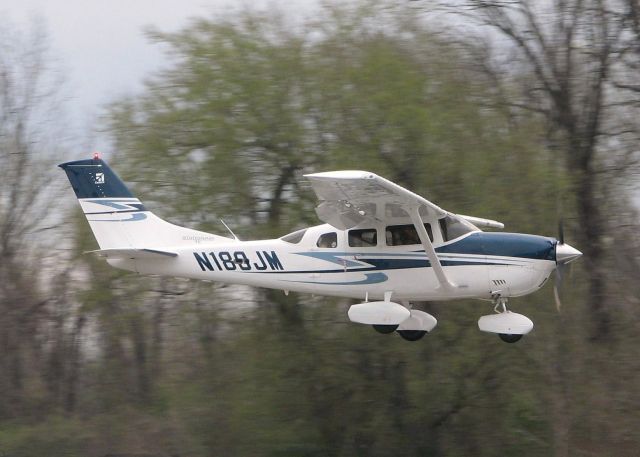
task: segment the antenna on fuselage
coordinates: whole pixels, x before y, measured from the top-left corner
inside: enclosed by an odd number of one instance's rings
[[[241,241],[229,227],[224,221],[225,220],[220,219],[221,222],[228,231],[236,241]]]

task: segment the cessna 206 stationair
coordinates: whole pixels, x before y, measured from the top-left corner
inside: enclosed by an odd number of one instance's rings
[[[406,340],[417,341],[436,326],[437,320],[429,314],[411,307],[411,301],[475,298],[493,301],[495,313],[480,317],[479,330],[498,334],[505,342],[515,342],[533,329],[533,323],[527,317],[507,310],[507,298],[529,294],[541,288],[553,272],[579,257],[581,253],[561,240],[539,236],[509,233],[483,232],[478,227],[503,228],[503,224],[491,220],[450,213],[418,195],[373,173],[362,171],[337,171],[305,175],[320,200],[315,212],[324,224],[291,233],[278,239],[245,241],[180,227],[164,221],[146,209],[100,157],[60,164],[66,173],[100,247],[96,252],[112,266],[144,274],[176,276],[300,292],[354,298],[363,302],[349,307],[348,316],[351,321],[371,325],[382,334],[396,331]]]

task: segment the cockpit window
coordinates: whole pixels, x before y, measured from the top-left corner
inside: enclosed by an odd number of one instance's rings
[[[439,219],[439,222],[442,233],[443,240],[446,242],[457,238],[467,233],[477,230],[475,226],[461,218],[455,218],[448,215],[441,219]]]
[[[369,247],[377,245],[377,229],[358,229],[356,230],[350,230],[348,236],[349,246],[354,247]]]
[[[288,234],[280,238],[283,241],[294,244],[297,244],[301,241],[305,234],[307,229],[303,229]]]
[[[329,233],[322,234],[319,238],[317,242],[317,246],[321,248],[337,248],[337,232],[331,232]]]
[[[407,224],[405,225],[395,225],[386,227],[386,242],[387,246],[411,245],[416,244],[421,244],[421,241],[417,232],[413,224]],[[430,240],[433,242],[433,235],[431,225],[426,222],[424,225]]]

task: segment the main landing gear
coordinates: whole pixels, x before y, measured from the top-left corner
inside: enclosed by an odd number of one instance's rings
[[[397,332],[404,340],[409,341],[417,341],[423,338],[427,333],[427,331],[421,330],[398,330]]]
[[[353,305],[349,308],[348,313],[349,319],[353,322],[371,325],[378,332],[384,334],[388,334],[396,332],[404,339],[408,341],[417,341],[421,339],[437,325],[437,321],[434,317],[427,313],[422,311],[411,309],[409,302],[403,302],[403,306],[397,303],[391,302],[392,291],[389,291],[384,293],[384,300],[380,301],[369,302],[368,300],[363,303]]]
[[[479,330],[487,332],[497,333],[500,339],[507,343],[514,343],[520,340],[522,336],[530,332],[533,327],[533,322],[524,315],[512,312],[507,309],[507,299],[498,295],[494,296],[494,310],[496,314],[482,316],[478,321]]]
[[[372,326],[375,331],[382,334],[390,334],[397,330],[398,326],[399,325],[389,325],[373,324]]]
[[[410,316],[398,325],[389,325],[373,324],[372,326],[378,333],[389,334],[397,332],[400,337],[407,341],[417,341],[421,339],[437,325],[437,321],[434,317],[427,313],[422,311],[411,309],[410,312]]]
[[[501,340],[507,343],[514,343],[518,341],[522,338],[523,335],[519,334],[508,334],[500,333],[498,335]]]
[[[417,341],[423,338],[428,332],[425,330],[416,329],[418,330],[408,329],[399,329],[400,325],[371,325],[378,333],[385,334],[390,334],[396,331],[405,341]]]
[[[352,305],[348,312],[349,319],[353,322],[370,325],[379,333],[385,334],[398,333],[405,341],[419,341],[437,325],[437,320],[427,312],[412,309],[409,303],[404,301],[402,305],[390,301],[391,292],[387,292],[383,301],[368,302]],[[478,320],[478,326],[481,331],[497,334],[501,340],[507,343],[514,343],[518,341],[533,329],[533,322],[524,315],[512,312],[507,309],[507,298],[496,294],[493,296],[494,314],[483,316]]]

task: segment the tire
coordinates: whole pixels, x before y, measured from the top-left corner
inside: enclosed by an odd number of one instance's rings
[[[398,327],[398,325],[381,325],[375,324],[371,326],[379,333],[384,334],[389,334],[394,332]]]
[[[501,334],[498,334],[501,340],[507,343],[514,343],[518,341],[522,338],[523,335],[519,334],[505,334],[499,333]]]
[[[398,330],[397,332],[404,340],[411,341],[417,341],[423,338],[427,333],[426,331],[420,330]]]

